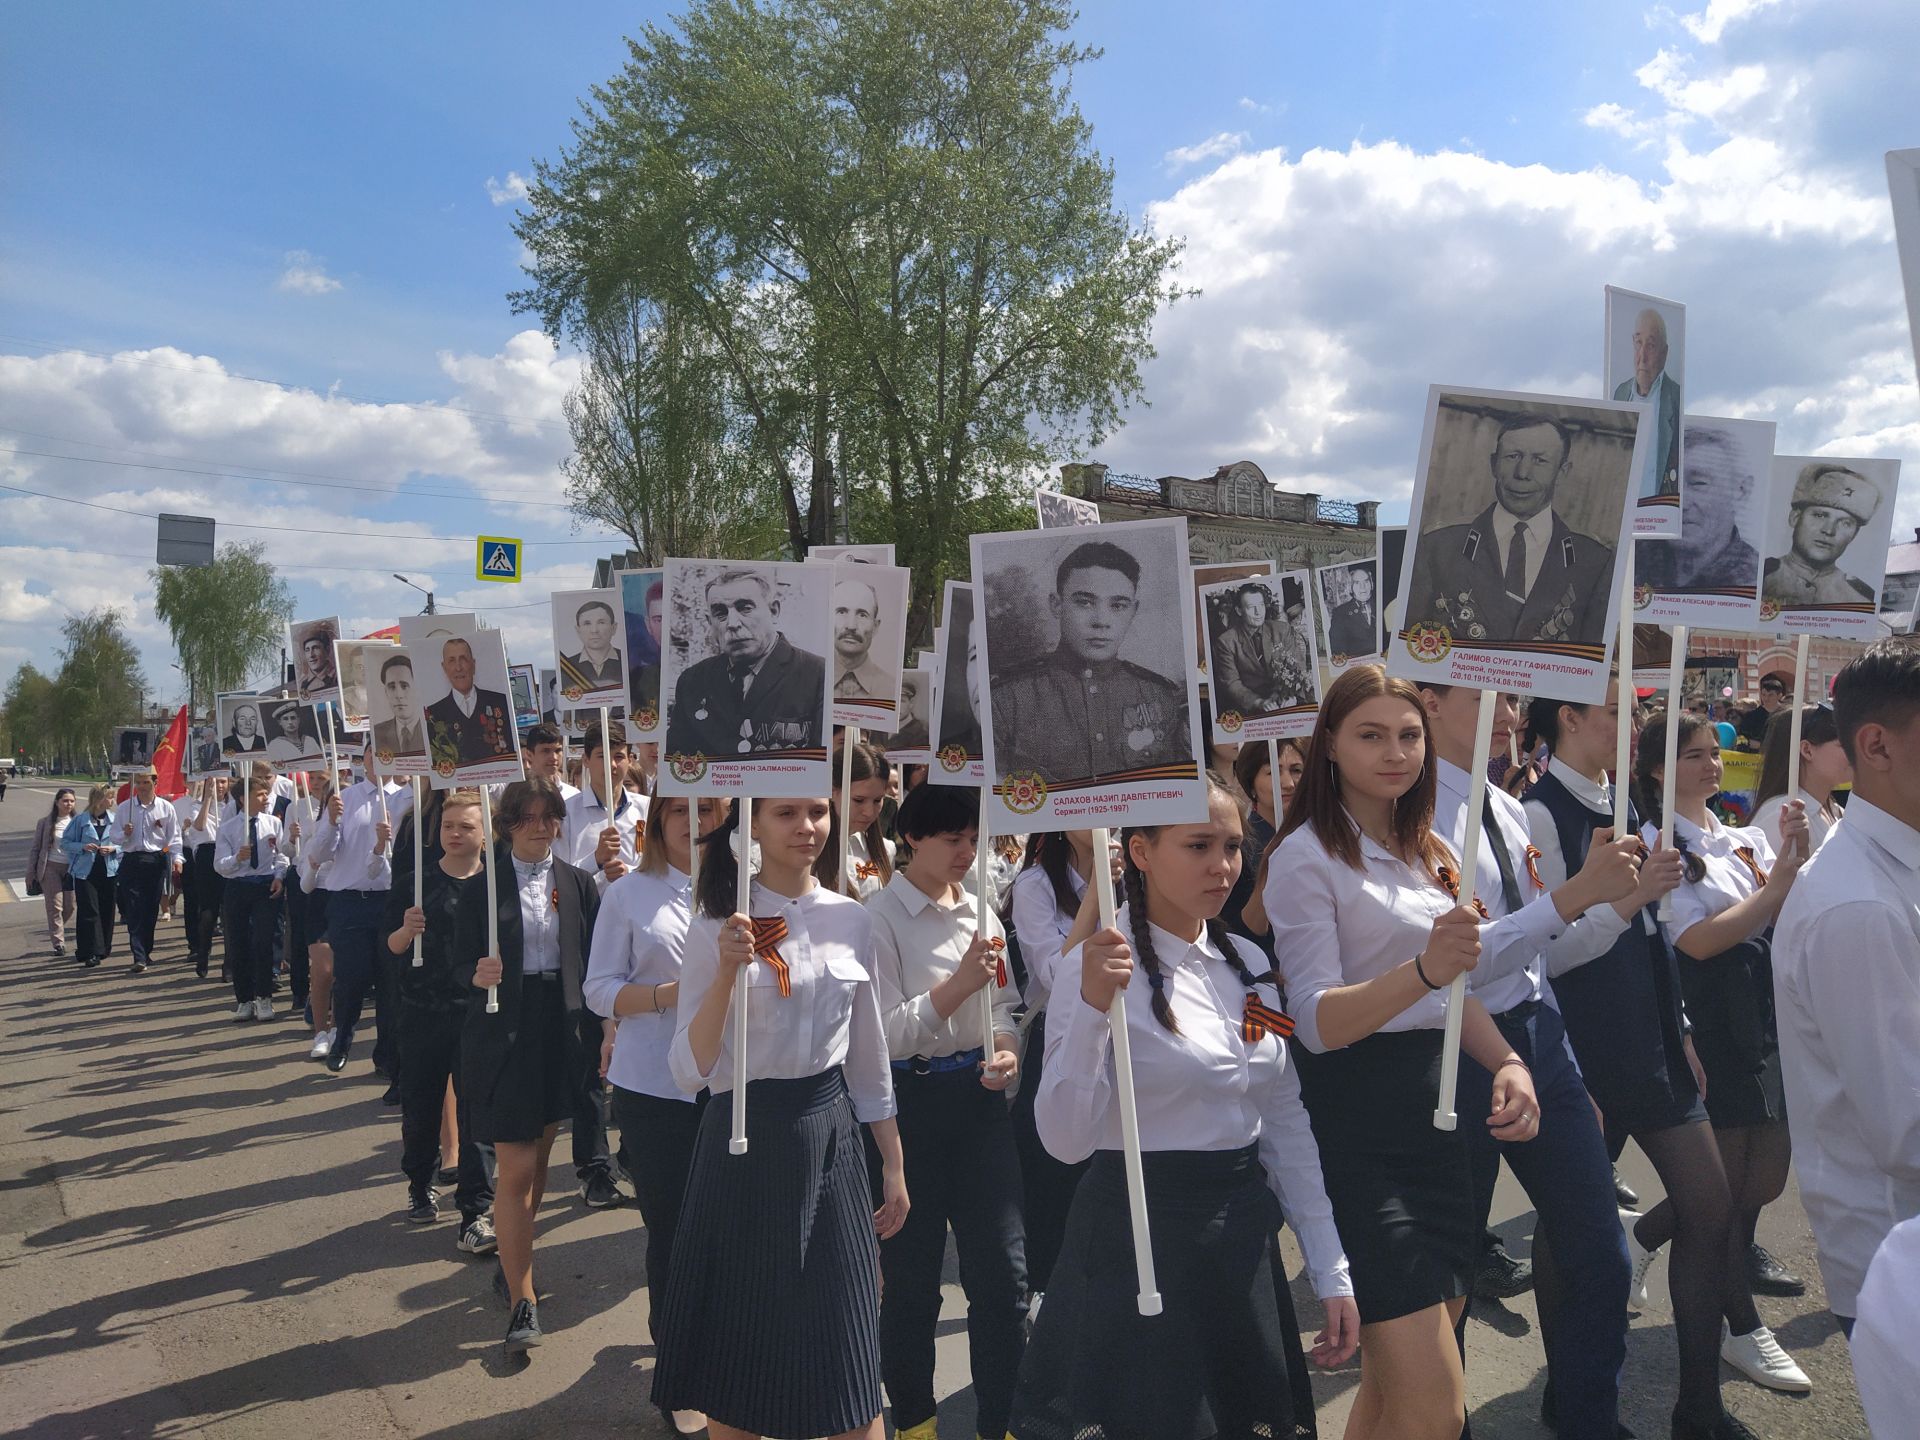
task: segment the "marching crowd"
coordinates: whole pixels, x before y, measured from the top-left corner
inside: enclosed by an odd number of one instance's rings
[[[585,1205],[617,1205],[629,1179],[644,1229],[655,1404],[677,1434],[865,1437],[935,1434],[934,1350],[948,1231],[957,1247],[979,1436],[1028,1440],[1198,1440],[1315,1434],[1308,1368],[1363,1360],[1348,1436],[1455,1440],[1471,1391],[1461,1338],[1503,1159],[1536,1208],[1532,1263],[1548,1377],[1540,1419],[1563,1437],[1616,1437],[1629,1312],[1665,1260],[1679,1363],[1670,1434],[1732,1440],[1754,1433],[1722,1407],[1722,1363],[1766,1388],[1804,1393],[1810,1381],[1761,1320],[1753,1295],[1801,1287],[1754,1239],[1795,1158],[1832,1311],[1850,1338],[1864,1405],[1888,1435],[1920,1413],[1911,1341],[1920,1215],[1920,652],[1885,643],[1857,658],[1803,720],[1799,794],[1786,795],[1788,714],[1770,724],[1760,806],[1748,825],[1720,814],[1720,737],[1699,716],[1677,715],[1671,848],[1659,845],[1668,720],[1622,704],[1496,703],[1494,753],[1517,731],[1524,760],[1468,814],[1480,695],[1349,669],[1329,687],[1310,740],[1213,751],[1206,819],[1154,828],[1040,835],[979,865],[979,792],[904,773],[871,744],[843,736],[847,793],[739,807],[651,795],[651,750],[590,728],[580,755],[548,724],[525,733],[526,779],[490,790],[411,791],[358,769],[296,785],[264,764],[166,801],[145,771],[127,798],[61,789],[36,833],[32,861],[56,954],[98,968],[123,927],[135,974],[150,968],[160,907],[174,903],[197,974],[232,984],[235,1022],[271,1021],[282,979],[311,1059],[343,1073],[370,1001],[379,1022],[370,1054],[401,1114],[408,1219],[432,1224],[451,1185],[461,1252],[496,1257],[510,1351],[540,1345],[535,1228],[561,1126]],[[1139,1313],[1115,1050],[1129,1056],[1161,1313]],[[1450,982],[1467,975],[1456,1130],[1433,1125]],[[1619,1212],[1613,1163],[1630,1140],[1650,1159],[1666,1194],[1643,1214]],[[1296,1233],[1320,1309],[1304,1342],[1277,1246],[1282,1223]],[[1458,894],[1468,827],[1481,827],[1478,894]],[[735,1052],[745,1053],[745,1153],[733,1144]],[[1614,785],[1631,786],[1635,834],[1613,834]],[[1639,730],[1632,775],[1611,773],[1621,726]],[[1107,927],[1097,897],[1110,876],[1122,903]],[[1125,993],[1124,1048],[1106,1012]]]

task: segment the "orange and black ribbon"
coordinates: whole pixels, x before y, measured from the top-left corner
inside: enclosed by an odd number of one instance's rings
[[[1754,851],[1751,847],[1742,846],[1735,849],[1734,855],[1744,863],[1756,882],[1756,886],[1762,888],[1767,884],[1767,875],[1757,864]]]
[[[880,871],[876,862],[858,861],[855,866],[855,876],[857,880],[865,880],[879,877]]]
[[[774,972],[781,997],[791,997],[791,984],[789,965],[776,947],[789,933],[787,922],[782,916],[752,919],[753,953],[766,962]]]
[[[1539,890],[1546,889],[1536,863],[1543,856],[1543,851],[1538,847],[1528,844],[1525,853],[1527,874],[1534,887]]]
[[[1293,1034],[1296,1022],[1283,1012],[1267,1005],[1259,999],[1256,993],[1250,990],[1246,993],[1241,1029],[1243,1040],[1250,1044],[1256,1043],[1264,1036],[1270,1034],[1283,1041]]]
[[[1008,985],[1009,979],[1004,953],[1006,943],[1003,938],[996,936],[988,939],[988,945],[996,954],[997,962],[996,983],[1002,989]]]
[[[1457,878],[1449,867],[1442,865],[1437,868],[1437,879],[1442,888],[1458,903],[1460,896],[1460,886]],[[1472,902],[1475,911],[1483,921],[1491,918],[1485,905],[1476,894]]]

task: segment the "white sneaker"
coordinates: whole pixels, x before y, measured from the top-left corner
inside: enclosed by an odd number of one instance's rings
[[[1806,1374],[1780,1346],[1769,1328],[1763,1325],[1749,1334],[1732,1336],[1723,1323],[1722,1360],[1759,1385],[1783,1392],[1801,1394],[1810,1393],[1812,1386]]]
[[[274,1016],[273,1004],[271,998],[258,998],[253,1002],[252,1017],[258,1021],[271,1020]]]
[[[1649,1297],[1646,1282],[1647,1275],[1659,1251],[1644,1248],[1637,1239],[1634,1227],[1641,1216],[1635,1212],[1620,1210],[1619,1217],[1624,1229],[1632,1265],[1632,1275],[1629,1294],[1633,1303],[1643,1306],[1648,1303]]]
[[[231,1018],[233,1022],[240,1022],[252,1019],[254,1012],[253,1002],[242,1001],[237,1003]]]
[[[334,1038],[336,1032],[330,1029],[315,1036],[307,1058],[314,1060],[324,1060],[329,1056]]]

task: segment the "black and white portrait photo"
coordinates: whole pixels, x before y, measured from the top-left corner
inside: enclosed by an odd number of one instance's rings
[[[1920,572],[1904,572],[1887,575],[1882,591],[1879,617],[1893,635],[1911,634],[1915,627],[1916,609],[1920,609]]]
[[[1315,572],[1325,656],[1330,669],[1336,674],[1352,665],[1378,659],[1377,638],[1381,630],[1375,558],[1318,568]]]
[[[1680,502],[1684,464],[1683,400],[1684,396],[1685,306],[1609,285],[1605,292],[1605,393],[1613,399],[1641,406],[1648,414],[1649,442],[1634,490],[1635,537],[1672,537],[1682,533]]]
[[[289,653],[294,670],[293,687],[295,695],[311,704],[339,700],[339,681],[333,648],[341,630],[336,616],[319,619],[291,622],[289,626]]]
[[[1272,575],[1273,567],[1271,560],[1262,559],[1236,562],[1224,562],[1190,566],[1193,591],[1199,663],[1204,674],[1209,664],[1209,649],[1206,632],[1207,618],[1205,607],[1200,603],[1199,593],[1204,587],[1228,580],[1240,580]]]
[[[302,770],[326,764],[326,748],[321,735],[320,716],[312,704],[289,697],[281,699],[266,699],[261,702],[262,721],[267,738],[266,760],[281,770]]]
[[[1630,501],[1638,457],[1652,432],[1644,409],[1630,403],[1435,387],[1430,391],[1409,525],[1410,545],[1403,563],[1404,621],[1387,650],[1388,670],[1407,679],[1534,693],[1537,685],[1563,698],[1591,704],[1603,694],[1633,519]]]
[[[899,728],[892,733],[874,737],[888,759],[897,764],[929,764],[931,759],[929,720],[930,704],[935,687],[933,670],[916,665],[902,674],[901,699],[898,711]]]
[[[115,727],[111,737],[112,769],[115,774],[131,773],[152,766],[157,733],[152,727]]]
[[[534,666],[530,664],[514,664],[509,666],[509,697],[517,728],[523,731],[538,723],[540,718],[537,693],[538,682]]]
[[[1376,527],[1376,567],[1380,590],[1381,631],[1376,653],[1384,655],[1390,637],[1402,627],[1403,613],[1399,589],[1403,576],[1403,563],[1406,545],[1407,528],[1401,525],[1389,526]]]
[[[1199,681],[1185,519],[1154,519],[1050,531],[976,535],[970,539],[981,643],[979,702],[992,795],[988,811],[992,833],[1123,823],[1177,823],[1205,812],[1198,729]]]
[[[190,729],[188,767],[185,776],[190,781],[209,779],[230,773],[221,755],[219,732],[213,720],[195,723]]]
[[[1757,543],[1765,532],[1775,432],[1775,422],[1690,416],[1685,418],[1685,475],[1679,539],[1637,539],[1634,546],[1636,623],[1753,629],[1759,625],[1759,589],[1762,559]]]
[[[987,776],[981,702],[983,679],[979,666],[980,642],[973,586],[967,582],[948,580],[944,588],[940,627],[937,633],[937,707],[933,713],[929,744],[933,756],[928,779],[937,783],[980,785]]]
[[[666,737],[658,781],[663,794],[727,793],[769,797],[822,795],[830,790],[827,654],[831,647],[829,605],[837,567],[819,564],[670,559],[666,564],[667,636],[663,684],[667,698]]]
[[[1773,462],[1761,577],[1760,616],[1762,623],[1785,631],[1870,640],[1882,632],[1877,617],[1891,534],[1899,470],[1899,460],[1776,455]]]
[[[390,640],[335,640],[335,660],[340,688],[340,729],[362,734],[368,727],[370,678],[377,675],[379,657],[393,647]]]
[[[216,697],[216,727],[220,734],[221,756],[228,760],[256,757],[264,759],[268,741],[263,726],[262,708],[263,698],[251,693],[226,693]]]
[[[829,545],[812,546],[806,556],[807,563],[827,563],[895,566],[895,546],[890,543],[869,543],[863,544]]]
[[[1052,488],[1043,486],[1036,489],[1034,496],[1038,528],[1045,530],[1097,524],[1101,523],[1098,505],[1094,502],[1064,494]]]
[[[369,658],[369,733],[374,746],[376,767],[385,775],[423,775],[431,773],[427,744],[425,717],[415,675],[417,664],[413,651],[405,646],[389,646],[383,654]]]
[[[603,589],[554,592],[551,597],[553,637],[562,701],[568,708],[583,709],[624,705],[628,698],[625,622],[620,589],[611,587]]]
[[[642,739],[658,739],[662,726],[661,697],[662,652],[665,604],[663,571],[657,569],[619,572],[617,578],[625,624],[627,645],[629,730]],[[548,707],[543,703],[540,708],[543,715]]]
[[[833,583],[829,601],[832,644],[828,675],[833,722],[886,732],[894,728],[902,675],[911,574],[906,568],[840,560],[833,567]]]
[[[1216,743],[1272,739],[1311,734],[1321,694],[1308,597],[1309,572],[1302,570],[1253,579],[1224,581],[1203,587],[1199,593],[1208,638],[1210,691]]]
[[[419,667],[413,672],[424,718],[432,784],[437,789],[514,780],[521,777],[518,735],[511,708],[504,643],[498,631],[481,629],[471,614],[405,616],[400,620],[401,639]]]

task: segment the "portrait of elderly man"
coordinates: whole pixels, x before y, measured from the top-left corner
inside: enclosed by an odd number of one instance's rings
[[[583,695],[620,688],[623,658],[614,641],[621,623],[612,605],[603,600],[594,599],[581,604],[575,612],[574,628],[581,647],[577,653],[559,655],[560,682],[564,690]]]
[[[1643,498],[1676,494],[1679,488],[1682,388],[1666,371],[1669,355],[1667,323],[1658,311],[1648,306],[1637,313],[1632,334],[1634,374],[1615,388],[1612,399],[1637,403],[1652,409],[1655,432],[1637,494]]]
[[[1283,615],[1268,581],[1248,581],[1235,594],[1226,625],[1213,640],[1211,683],[1221,713],[1234,712],[1246,717],[1269,713],[1312,700],[1314,692],[1310,670],[1310,652],[1298,625],[1304,617],[1304,596],[1298,608]]]
[[[259,704],[249,700],[235,703],[230,710],[230,730],[221,742],[223,755],[228,756],[265,752],[268,743],[262,732]]]
[[[1874,604],[1875,588],[1839,568],[1839,562],[1861,527],[1873,519],[1881,502],[1880,490],[1871,480],[1840,464],[1814,463],[1801,468],[1790,501],[1789,552],[1765,560],[1761,597],[1785,609]]]
[[[1455,643],[1542,642],[1603,647],[1614,560],[1613,547],[1570,529],[1553,504],[1571,469],[1572,434],[1564,425],[1548,417],[1523,413],[1510,416],[1499,428],[1487,460],[1492,482],[1492,502],[1470,523],[1439,528],[1421,537],[1406,604],[1407,625],[1430,620],[1446,627]]]
[[[660,697],[662,641],[664,600],[663,582],[655,577],[646,586],[643,604],[643,614],[646,633],[651,639],[651,656],[642,660],[640,650],[630,648],[629,663],[629,713],[636,716],[649,709],[657,709]]]
[[[1687,485],[1682,495],[1682,532],[1677,540],[1640,540],[1635,547],[1636,580],[1663,592],[1714,591],[1753,585],[1760,570],[1757,549],[1740,530],[1739,521],[1747,513],[1758,479],[1741,447],[1729,432],[1716,426],[1689,423],[1685,428]]]
[[[705,621],[714,654],[690,667],[677,678],[666,738],[667,755],[728,758],[760,751],[788,751],[823,747],[826,671],[824,658],[793,645],[781,630],[781,601],[773,579],[763,571],[736,567],[718,572],[704,586]]]
[[[833,696],[843,700],[892,699],[891,675],[870,654],[880,621],[879,604],[875,588],[865,581],[843,580],[834,586],[831,595],[831,625],[834,648]]]
[[[372,731],[375,754],[420,756],[427,753],[423,724],[411,657],[404,655],[386,657],[379,670],[379,683],[392,718],[373,722]]]
[[[300,640],[300,670],[298,680],[298,694],[308,699],[329,694],[338,688],[338,678],[333,655],[334,632],[331,626],[323,621],[308,631]]]
[[[427,708],[430,759],[437,767],[450,761],[460,767],[514,756],[513,717],[506,694],[476,687],[476,662],[471,644],[460,636],[444,638],[441,649],[441,668],[450,692]]]

